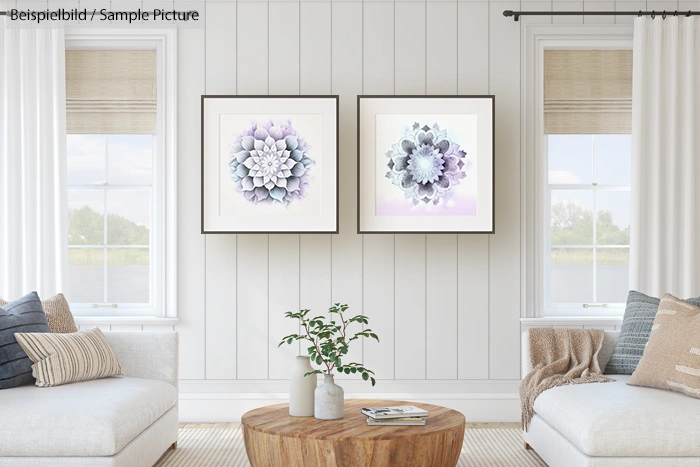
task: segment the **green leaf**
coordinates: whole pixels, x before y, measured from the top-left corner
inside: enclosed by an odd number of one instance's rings
[[[357,368],[352,368],[352,372],[353,374],[357,373]]]
[[[337,366],[341,366],[341,359],[339,358],[334,358],[334,362],[335,362]]]
[[[316,361],[317,364],[320,365],[323,363],[323,360],[321,356],[317,356]]]
[[[372,386],[375,386],[376,383],[375,378],[372,377],[370,378]]]
[[[369,374],[365,372],[363,372],[362,375],[363,380],[367,381],[369,378]]]
[[[290,337],[287,341],[288,342],[286,343],[291,345],[291,343],[292,343],[294,339]]]
[[[346,367],[343,369],[345,374],[349,374],[351,373],[351,369]]]

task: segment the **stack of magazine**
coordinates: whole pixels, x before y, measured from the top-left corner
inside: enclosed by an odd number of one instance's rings
[[[394,406],[390,407],[380,407],[362,408],[361,413],[367,416],[367,426],[425,426],[425,417],[427,417],[429,412],[414,406]]]

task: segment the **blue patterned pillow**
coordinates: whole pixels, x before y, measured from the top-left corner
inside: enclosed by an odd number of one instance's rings
[[[32,362],[17,341],[14,334],[20,332],[33,332],[46,333],[50,332],[40,299],[35,291],[17,300],[6,304],[0,307],[0,390],[30,384],[34,384],[35,380],[32,374]]]
[[[605,369],[604,374],[618,374],[631,375],[635,370],[642,356],[650,335],[655,317],[661,300],[636,291],[630,291],[628,297],[619,338],[610,360]],[[696,306],[700,306],[700,297],[687,299],[685,301]]]

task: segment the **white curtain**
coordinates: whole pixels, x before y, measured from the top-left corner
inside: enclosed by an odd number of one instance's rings
[[[36,289],[43,298],[64,290],[67,266],[67,215],[65,111],[65,42],[63,29],[42,29],[6,27],[2,19],[0,27],[0,296],[10,301]]]
[[[632,193],[630,280],[631,288],[656,296],[668,292],[684,298],[700,294],[700,19],[695,17],[635,18],[633,60]]]

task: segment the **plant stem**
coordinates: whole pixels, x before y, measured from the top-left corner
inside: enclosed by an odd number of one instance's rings
[[[315,350],[316,348],[317,355],[322,356],[321,352],[316,342],[314,341],[309,332],[308,324],[303,322],[302,321],[302,325],[308,337],[308,340],[310,340],[314,346]],[[332,374],[331,373],[332,368],[330,368],[324,359],[323,361],[326,366],[328,370],[328,374]]]

